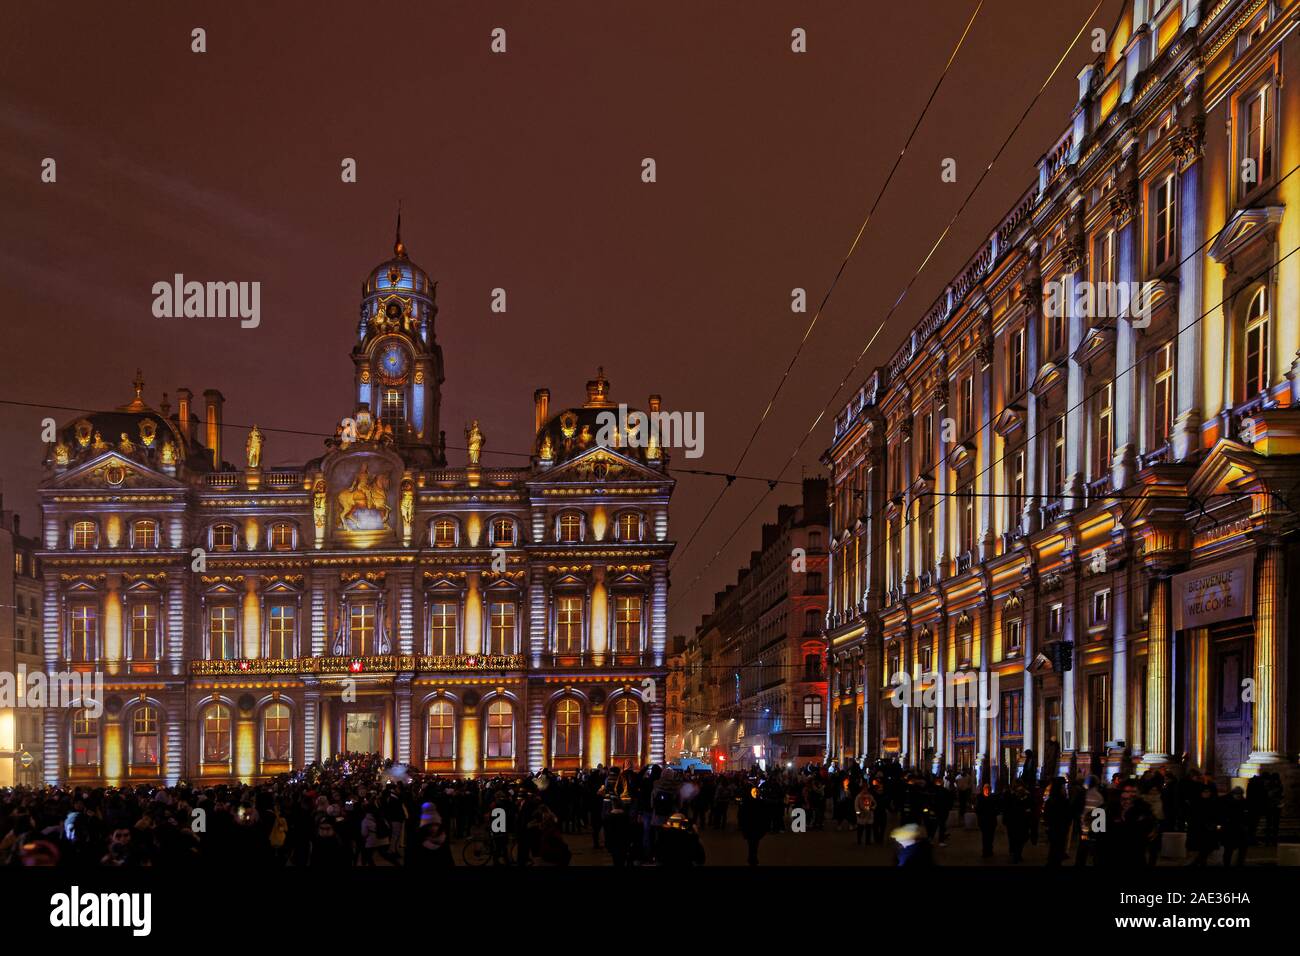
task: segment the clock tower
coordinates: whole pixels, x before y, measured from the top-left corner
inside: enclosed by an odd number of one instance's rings
[[[393,257],[374,268],[363,284],[357,345],[352,349],[357,406],[368,406],[374,418],[391,428],[395,443],[410,463],[425,467],[446,464],[439,432],[440,386],[444,380],[443,357],[435,336],[436,287],[425,271],[411,261],[401,239],[399,213]]]

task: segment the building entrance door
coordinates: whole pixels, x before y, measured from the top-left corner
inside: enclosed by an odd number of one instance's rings
[[[345,716],[344,738],[345,750],[352,752],[379,752],[381,744],[379,714],[375,712],[348,712]]]
[[[1253,636],[1249,621],[1243,625],[1222,625],[1211,630],[1212,664],[1214,703],[1214,749],[1213,772],[1221,782],[1238,775],[1239,767],[1248,757],[1251,751],[1252,723],[1252,703],[1247,699],[1245,679],[1253,676]]]

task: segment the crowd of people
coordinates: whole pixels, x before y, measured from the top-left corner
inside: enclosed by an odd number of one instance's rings
[[[563,866],[572,858],[571,840],[586,839],[614,865],[696,866],[706,862],[700,832],[730,830],[732,810],[751,865],[758,865],[761,842],[770,833],[834,829],[861,846],[890,846],[903,867],[933,864],[935,846],[947,846],[952,826],[979,828],[983,858],[993,859],[1002,839],[1009,863],[1022,863],[1027,845],[1046,841],[1046,864],[1155,865],[1167,833],[1183,834],[1192,864],[1203,865],[1220,849],[1224,866],[1243,863],[1248,845],[1276,841],[1284,793],[1280,776],[1264,773],[1226,793],[1195,770],[1176,775],[1157,768],[1138,776],[1115,774],[1107,785],[1092,774],[1075,780],[1038,774],[1030,753],[1020,778],[1002,787],[976,786],[969,771],[938,776],[906,769],[895,761],[762,769],[720,774],[651,766],[637,770],[600,767],[561,775],[546,770],[521,777],[461,778],[419,773],[371,754],[345,754],[260,784],[16,788],[0,791],[0,865],[178,866],[237,862],[241,865],[332,867],[387,865],[442,866],[460,863]]]

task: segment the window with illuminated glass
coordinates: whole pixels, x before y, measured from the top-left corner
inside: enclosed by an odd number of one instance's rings
[[[448,548],[456,546],[457,530],[457,523],[453,518],[444,517],[433,520],[431,538],[434,547]]]
[[[382,395],[380,417],[382,422],[396,427],[404,425],[406,420],[406,405],[404,392],[398,388],[384,388]]]
[[[86,550],[97,548],[98,540],[98,526],[93,520],[79,520],[74,523],[72,529],[72,544],[75,549]]]
[[[617,525],[618,538],[622,541],[641,541],[641,516],[634,512],[625,512],[619,515]]]
[[[156,521],[149,519],[139,519],[132,524],[132,549],[153,549],[157,547],[158,537],[158,526]]]
[[[823,702],[819,695],[808,695],[803,698],[803,715],[805,728],[820,727],[822,721]]]
[[[234,551],[236,546],[236,530],[234,524],[224,523],[213,525],[211,532],[211,549],[217,551]]]
[[[74,712],[71,722],[71,762],[73,766],[87,767],[99,765],[100,760],[100,728],[99,719],[91,714],[90,710],[80,709]]]
[[[159,764],[160,750],[159,713],[156,706],[146,703],[136,708],[132,714],[131,727],[131,765],[136,766],[155,766]]]
[[[289,604],[273,604],[269,609],[268,638],[267,657],[274,659],[289,659],[295,657],[296,606]]]
[[[570,698],[566,698],[559,701],[556,705],[554,717],[552,757],[580,757],[581,737],[581,708],[578,702]]]
[[[292,550],[295,543],[294,526],[288,522],[274,522],[270,529],[270,545],[272,550]]]
[[[485,750],[487,758],[512,758],[514,753],[513,743],[514,733],[513,708],[508,701],[496,699],[489,706],[486,719]]]
[[[1051,497],[1060,497],[1064,492],[1066,477],[1066,420],[1064,415],[1059,415],[1053,421],[1051,427],[1049,453],[1050,457]]]
[[[629,653],[640,651],[641,644],[642,599],[640,595],[617,594],[615,598],[615,651]]]
[[[377,606],[372,602],[364,601],[349,605],[349,643],[351,655],[359,657],[375,654],[377,619]]]
[[[429,654],[436,656],[452,656],[458,653],[457,631],[458,623],[458,603],[451,601],[436,601],[430,605],[429,622]]]
[[[1116,233],[1114,229],[1108,228],[1100,233],[1095,242],[1095,254],[1093,258],[1093,283],[1112,283],[1116,281],[1117,272],[1116,245]]]
[[[1024,508],[1026,491],[1026,454],[1023,447],[1011,453],[1008,459],[1008,482],[1007,525],[1008,531],[1014,531],[1021,527],[1021,516]]]
[[[625,696],[619,698],[614,706],[613,721],[613,743],[612,754],[619,756],[635,756],[640,754],[640,709],[637,701]]]
[[[1236,167],[1239,199],[1245,199],[1272,178],[1275,131],[1275,94],[1271,80],[1256,87],[1238,100],[1239,123],[1238,127],[1239,145]]]
[[[573,543],[581,541],[583,528],[582,515],[576,512],[565,512],[557,518],[557,539],[562,542]]]
[[[1260,286],[1251,296],[1247,306],[1243,328],[1243,398],[1248,400],[1267,391],[1269,384],[1269,339],[1270,315],[1267,286]]]
[[[490,604],[489,625],[489,655],[507,655],[515,653],[516,608],[515,602],[505,601],[495,601]]]
[[[1157,347],[1153,356],[1152,433],[1153,446],[1159,447],[1167,443],[1172,431],[1174,400],[1174,377],[1175,363],[1174,342],[1171,340]]]
[[[1176,176],[1170,173],[1156,182],[1152,189],[1151,196],[1151,266],[1156,269],[1168,262],[1174,257],[1176,249]]]
[[[210,605],[208,617],[210,660],[229,660],[238,658],[237,632],[237,610],[233,605]]]
[[[445,700],[435,700],[429,704],[427,716],[427,733],[426,754],[429,759],[454,759],[455,727],[454,711],[451,703]]]
[[[516,542],[514,521],[508,518],[495,518],[492,523],[491,529],[493,543],[499,546],[513,546]]]
[[[98,608],[92,603],[78,603],[71,606],[69,612],[69,625],[70,659],[74,661],[88,662],[98,660]]]
[[[1097,392],[1096,400],[1096,445],[1094,459],[1093,477],[1099,479],[1109,472],[1112,464],[1113,440],[1114,382],[1110,381],[1105,383]]]
[[[1026,356],[1025,349],[1025,328],[1021,326],[1012,331],[1009,336],[1008,353],[1008,389],[1010,394],[1014,396],[1025,389]]]
[[[582,650],[584,597],[577,595],[564,595],[557,600],[556,652],[561,653],[577,653]]]
[[[231,755],[231,720],[229,708],[222,704],[211,704],[204,710],[201,724],[202,740],[202,758],[204,763],[217,764],[229,762]]]
[[[262,753],[264,762],[287,763],[291,758],[291,719],[289,706],[279,702],[268,705],[263,712],[263,740]]]
[[[151,603],[135,603],[130,606],[129,631],[129,643],[128,647],[130,659],[137,661],[154,661],[158,659],[158,608]]]

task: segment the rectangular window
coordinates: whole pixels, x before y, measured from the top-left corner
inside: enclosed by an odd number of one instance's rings
[[[960,413],[961,419],[960,428],[963,435],[969,434],[974,429],[974,378],[973,374],[962,379]]]
[[[974,488],[973,484],[969,484],[959,491],[958,501],[959,513],[959,545],[961,552],[972,552],[975,547],[975,507]]]
[[[1092,601],[1091,620],[1092,625],[1103,625],[1109,621],[1111,592],[1108,588],[1093,593]]]
[[[1052,493],[1054,497],[1059,497],[1063,494],[1066,480],[1066,418],[1062,415],[1056,418],[1052,426],[1051,461]]]
[[[1238,198],[1249,196],[1262,184],[1270,181],[1273,173],[1274,106],[1271,83],[1267,83],[1254,90],[1238,102],[1241,118],[1240,136],[1240,154],[1236,169],[1239,182]]]
[[[820,726],[822,722],[822,699],[818,696],[809,696],[804,698],[803,706],[804,714],[804,723],[805,727],[811,728]]]
[[[1268,291],[1267,286],[1261,286],[1252,297],[1247,310],[1243,336],[1244,380],[1244,399],[1251,399],[1267,390],[1270,378],[1269,363],[1269,320]]]
[[[1094,478],[1099,479],[1108,474],[1111,468],[1113,451],[1113,416],[1114,386],[1113,382],[1108,382],[1100,390],[1097,397],[1098,407],[1097,411],[1096,446],[1094,458]]]
[[[1004,620],[1004,656],[1009,657],[1019,656],[1022,650],[1022,621],[1018,619]]]
[[[1060,603],[1051,604],[1048,610],[1048,633],[1054,635],[1058,635],[1062,633],[1063,625],[1063,605]]]
[[[70,652],[72,661],[94,661],[97,657],[97,609],[93,605],[81,604],[72,606],[70,613]]]
[[[455,602],[444,602],[433,603],[430,608],[430,653],[435,656],[454,656],[457,652],[457,628],[458,606]]]
[[[489,654],[498,655],[515,654],[515,604],[511,602],[500,602],[491,604]]]
[[[1011,332],[1008,349],[1008,366],[1009,398],[1023,391],[1026,385],[1025,378],[1025,330],[1022,326]]]
[[[1172,340],[1157,348],[1155,356],[1152,409],[1152,441],[1155,448],[1163,447],[1169,440],[1172,430],[1174,399],[1174,343]]]
[[[159,731],[157,710],[152,706],[141,706],[136,709],[132,718],[131,763],[135,766],[156,766],[159,759]]]
[[[209,608],[209,636],[210,660],[229,660],[238,658],[238,650],[236,642],[236,610],[233,606],[217,605]]]
[[[615,651],[622,653],[635,653],[641,649],[641,633],[642,599],[637,595],[617,595],[615,602]]]
[[[1101,749],[1107,743],[1109,735],[1110,702],[1109,683],[1109,675],[1103,672],[1090,675],[1088,681],[1088,695],[1089,709],[1088,718],[1089,738],[1088,745],[1093,750]]]
[[[918,472],[927,472],[931,469],[934,440],[934,414],[931,410],[921,417],[920,440],[917,450]]]
[[[382,397],[381,422],[395,426],[401,426],[405,424],[405,398],[403,392],[396,388],[389,388],[384,390]]]
[[[1007,524],[1009,530],[1013,531],[1021,527],[1021,516],[1024,509],[1026,488],[1025,451],[1021,449],[1012,454],[1010,461],[1008,486],[1009,490]]]
[[[143,661],[153,661],[157,659],[157,633],[158,617],[157,610],[152,604],[132,604],[130,614],[130,656],[132,660]]]
[[[1158,268],[1171,260],[1176,252],[1175,211],[1175,176],[1171,173],[1157,183],[1152,192],[1152,227],[1151,264],[1153,268]]]
[[[1098,237],[1096,241],[1093,268],[1093,275],[1094,283],[1114,283],[1116,279],[1116,234],[1114,229],[1106,229]],[[1103,293],[1098,291],[1095,305],[1103,300]]]
[[[349,631],[351,654],[357,657],[369,656],[375,654],[377,617],[375,604],[368,602],[351,605],[349,612]]]
[[[268,657],[275,659],[289,659],[294,657],[294,647],[296,608],[292,605],[274,605],[270,608]]]

